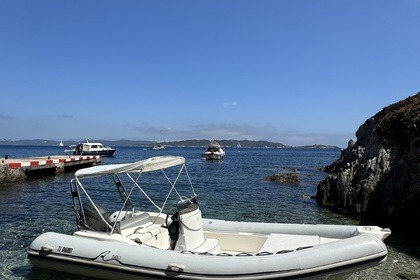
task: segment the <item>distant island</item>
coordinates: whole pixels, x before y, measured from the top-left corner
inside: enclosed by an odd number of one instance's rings
[[[301,149],[341,149],[337,146],[316,144],[303,146],[293,146],[285,145],[281,143],[265,141],[241,140],[234,140],[231,139],[227,140],[217,140],[223,147],[230,148],[271,148],[294,149],[298,148]],[[0,139],[0,145],[33,146],[58,146],[60,142],[54,140],[36,139],[18,140]],[[137,140],[104,140],[92,139],[91,142],[100,142],[107,146],[124,147],[132,147],[134,146],[145,147],[153,145],[155,142],[151,141]],[[188,140],[164,142],[158,143],[168,147],[205,147],[209,144],[209,140],[204,139],[198,140]],[[67,140],[62,140],[63,144],[65,147],[79,143],[77,141]]]

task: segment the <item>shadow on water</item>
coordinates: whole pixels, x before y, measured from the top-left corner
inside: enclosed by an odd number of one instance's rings
[[[392,230],[392,228],[391,227],[392,233],[387,239],[387,245],[391,246],[397,251],[411,256],[420,260],[420,238],[419,234],[414,232],[414,229],[412,233],[400,232],[397,230]]]

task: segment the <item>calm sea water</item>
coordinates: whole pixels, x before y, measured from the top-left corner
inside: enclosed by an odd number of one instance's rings
[[[318,205],[310,196],[315,195],[318,182],[326,177],[327,173],[319,172],[318,168],[329,164],[338,159],[341,151],[335,150],[260,149],[227,148],[225,160],[220,162],[210,162],[199,159],[205,148],[169,148],[157,151],[141,147],[118,147],[114,157],[103,159],[102,164],[123,163],[160,155],[173,155],[182,156],[187,159],[187,167],[195,189],[199,196],[203,217],[250,221],[340,224],[361,224],[356,220],[340,215]],[[71,280],[88,278],[34,268],[27,260],[26,249],[32,240],[43,232],[52,231],[70,234],[76,230],[69,185],[73,172],[31,179],[24,183],[0,185],[0,279],[38,279]],[[377,267],[366,270],[352,276],[351,279],[420,279],[420,261],[417,249],[413,243],[394,232],[386,241],[389,253],[387,261]],[[56,155],[63,154],[63,147],[0,146],[0,157],[7,155],[12,158]],[[302,182],[298,185],[280,184],[264,181],[264,177],[280,172],[287,172],[291,168],[296,169]]]

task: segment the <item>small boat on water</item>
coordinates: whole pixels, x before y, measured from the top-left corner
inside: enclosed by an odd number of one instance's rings
[[[343,279],[358,271],[380,264],[387,258],[387,249],[383,241],[390,234],[390,230],[374,226],[292,224],[252,222],[242,222],[203,218],[195,191],[190,180],[184,157],[162,156],[125,164],[102,165],[78,170],[70,182],[71,196],[78,230],[71,235],[53,232],[46,232],[37,237],[27,249],[28,257],[33,266],[91,277],[110,279],[167,278],[190,279],[294,279],[300,278],[317,279]]]
[[[162,150],[166,148],[161,142],[164,141],[162,137],[162,132],[159,134],[161,134],[160,137],[160,143],[156,142],[153,143],[152,148],[154,150]]]
[[[215,140],[211,140],[206,150],[202,155],[201,158],[204,160],[223,160],[225,155],[225,152],[221,145],[216,141]]]
[[[165,149],[165,146],[163,144],[159,144],[155,143],[157,144],[152,145],[152,149],[155,150],[161,150]]]
[[[98,155],[112,157],[117,149],[112,148],[108,146],[105,147],[102,143],[96,142],[90,142],[86,137],[86,141],[77,145],[72,145],[68,147],[71,149],[66,149],[65,148],[64,153],[68,155]]]

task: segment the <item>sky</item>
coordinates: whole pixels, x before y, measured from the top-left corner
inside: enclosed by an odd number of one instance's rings
[[[350,139],[356,140],[355,131],[369,118],[385,107],[420,92],[420,0],[356,0],[348,1],[326,0],[207,0],[195,1],[131,0],[119,1],[97,0],[36,0],[0,1],[0,139],[20,140],[26,139],[71,140],[80,141],[84,139],[172,141],[191,139],[210,139],[265,140],[295,146],[319,144],[334,145],[345,148]]]

